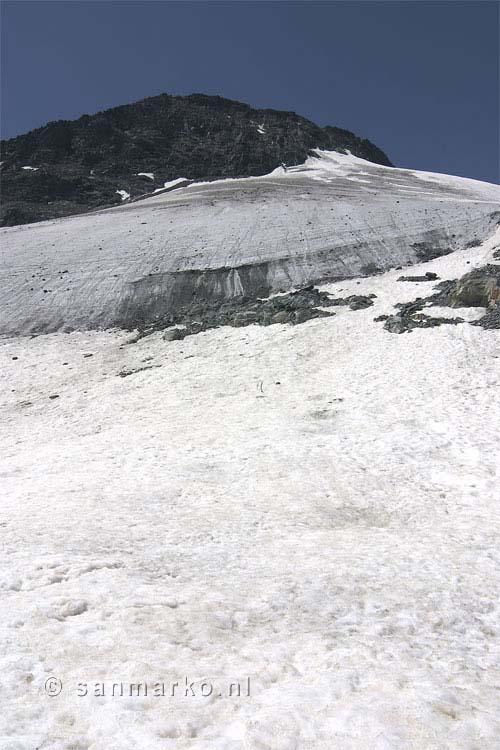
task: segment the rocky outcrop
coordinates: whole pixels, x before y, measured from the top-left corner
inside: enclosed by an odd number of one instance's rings
[[[320,308],[333,306],[342,303],[325,292],[320,291],[312,286],[297,291],[264,299],[241,297],[217,304],[194,302],[178,309],[175,314],[170,315],[139,331],[141,336],[163,329],[166,325],[175,323],[176,327],[169,327],[164,331],[163,338],[167,341],[181,340],[190,335],[221,326],[242,327],[254,324],[262,326],[285,324],[297,325],[317,317],[328,317],[334,314]]]
[[[381,316],[377,319],[385,318],[384,329],[390,332],[399,334],[410,332],[416,328],[430,328],[442,325],[456,325],[465,321],[459,317],[450,318],[429,316],[420,312],[412,311],[405,306],[402,306],[402,310],[397,314],[389,316]]]
[[[448,296],[448,303],[450,307],[482,307],[491,308],[498,304],[500,299],[500,266],[489,264],[481,268],[476,269],[467,274],[457,281],[454,287]]]
[[[451,324],[456,325],[465,321],[459,317],[431,317],[421,311],[425,308],[429,308],[434,306],[456,308],[479,307],[487,308],[487,314],[471,323],[489,329],[498,329],[500,325],[500,266],[493,264],[488,264],[466,274],[459,279],[440,282],[436,287],[437,291],[432,295],[426,298],[419,297],[414,301],[407,303],[399,303],[394,306],[400,310],[395,314],[379,316],[375,321],[384,321],[384,328],[388,331],[394,333],[402,333],[409,332],[415,328],[435,327],[444,324]]]
[[[138,329],[140,338],[155,331],[164,329],[163,338],[167,341],[181,340],[190,335],[221,326],[242,327],[254,324],[264,326],[279,324],[298,325],[314,318],[332,316],[334,313],[321,309],[339,306],[347,306],[352,310],[359,310],[372,306],[375,295],[354,295],[344,298],[335,297],[311,285],[299,290],[267,298],[237,296],[225,301],[221,298],[217,301],[197,295],[194,300],[189,293],[183,298],[184,304],[180,298],[176,307],[171,307],[168,313],[147,324],[142,317],[135,321],[130,320],[129,327]]]
[[[313,147],[347,152],[376,163],[390,165],[388,157],[373,144],[346,130],[330,126],[323,128],[292,112],[254,109],[245,104],[217,97],[198,94],[183,97],[164,94],[71,121],[53,122],[21,136],[2,142],[2,225],[15,225],[83,212],[102,206],[117,205],[124,200],[162,189],[165,183],[180,178],[210,180],[220,178],[264,175],[280,165],[296,165],[304,162]]]

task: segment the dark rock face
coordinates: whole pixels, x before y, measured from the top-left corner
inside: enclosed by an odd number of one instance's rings
[[[248,105],[214,96],[196,94],[186,97],[163,94],[72,121],[52,122],[28,133],[2,142],[2,225],[12,225],[83,212],[90,209],[121,203],[121,196],[115,191],[124,189],[132,198],[162,187],[164,182],[183,177],[190,179],[208,179],[263,175],[282,164],[293,165],[303,163],[312,148],[344,151],[349,150],[355,155],[379,164],[391,166],[387,156],[373,144],[345,130],[329,126],[322,128],[292,112],[253,109]],[[139,176],[140,172],[154,174],[153,179],[145,175]]]

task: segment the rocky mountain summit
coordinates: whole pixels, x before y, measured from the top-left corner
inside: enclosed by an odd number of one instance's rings
[[[6,226],[33,222],[87,211],[98,207],[114,205],[163,188],[165,183],[182,177],[199,180],[265,175],[282,164],[289,166],[303,163],[313,148],[346,152],[375,163],[390,166],[389,158],[369,141],[337,127],[320,127],[295,113],[253,108],[242,103],[208,95],[172,96],[164,94],[74,120],[52,122],[28,133],[2,142],[2,192],[1,225]]]

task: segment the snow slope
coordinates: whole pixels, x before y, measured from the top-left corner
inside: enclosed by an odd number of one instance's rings
[[[158,333],[131,345],[124,331],[92,331],[6,338],[0,342],[3,581],[0,615],[3,750],[168,750],[493,750],[498,747],[500,542],[498,521],[500,332],[462,324],[393,335],[372,318],[431,290],[433,284],[397,283],[398,270],[375,277],[338,282],[325,287],[338,295],[376,293],[373,308],[356,311],[337,307],[335,316],[295,326],[222,328],[168,344]],[[79,256],[84,280],[90,261],[75,253],[73,228],[93,221],[101,234],[89,246],[152,216],[151,202],[115,212],[8,231],[12,238],[25,236],[47,254],[49,238],[72,237],[59,249],[62,269]],[[452,279],[491,259],[499,231],[479,247],[461,250],[414,269]],[[459,186],[452,201],[448,181],[442,193],[448,215],[474,208]],[[92,263],[134,266],[133,246],[119,243],[121,256],[94,255]],[[147,697],[112,696],[112,684],[149,683]],[[205,187],[197,187],[189,200],[205,205]],[[174,204],[157,201],[159,222]],[[229,684],[240,681],[242,694],[229,696]],[[155,683],[165,683],[165,697],[153,694]],[[407,222],[417,233],[417,208]],[[224,200],[215,210],[232,214]],[[484,312],[452,310],[465,317]]]
[[[223,299],[265,287],[269,294],[306,283],[365,275],[375,268],[384,270],[462,248],[491,234],[499,219],[499,187],[468,179],[383,167],[349,155],[319,151],[303,165],[261,177],[193,184],[157,194],[141,201],[85,215],[4,229],[0,233],[2,248],[0,295],[3,301],[0,334],[133,326],[139,315],[153,322],[195,283],[199,292],[211,298]]]

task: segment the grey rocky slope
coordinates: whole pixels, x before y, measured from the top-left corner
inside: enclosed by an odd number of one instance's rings
[[[384,167],[347,155],[319,151],[303,165],[286,171],[279,168],[268,176],[194,184],[119,207],[79,216],[2,230],[3,260],[0,287],[2,301],[1,334],[27,334],[61,330],[119,327],[140,329],[164,321],[173,321],[194,303],[201,309],[246,297],[254,299],[320,282],[367,275],[429,259],[477,244],[492,234],[500,219],[498,186],[472,180]]]
[[[14,225],[82,212],[98,207],[120,203],[124,194],[134,197],[164,186],[164,182],[183,176],[189,179],[212,179],[266,174],[281,164],[294,165],[303,163],[312,148],[346,151],[373,162],[389,165],[388,157],[371,142],[337,127],[320,127],[293,112],[283,112],[270,109],[259,110],[242,103],[207,95],[173,96],[164,94],[71,121],[52,122],[42,127],[2,143],[2,225]]]

